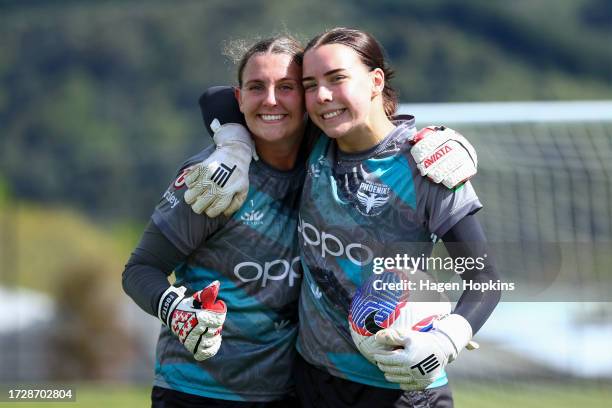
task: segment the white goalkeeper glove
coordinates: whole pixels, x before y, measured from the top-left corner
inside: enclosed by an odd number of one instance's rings
[[[471,350],[479,347],[476,343],[470,341],[472,336],[472,328],[465,318],[457,314],[449,314],[435,321],[431,330],[423,332],[406,329],[384,329],[375,334],[375,340],[384,346],[401,347],[391,351],[382,351],[374,356],[377,365],[384,373],[386,379],[391,382],[398,383],[402,389],[409,391],[421,390],[432,384],[450,362],[454,361],[461,350],[465,347]]]
[[[158,318],[177,336],[179,340],[194,356],[195,360],[202,361],[214,356],[219,350],[222,338],[221,333],[222,326],[225,320],[227,309],[226,304],[221,300],[216,300],[220,285],[219,281],[215,281],[202,290],[189,297],[183,296],[187,288],[170,286],[162,295],[158,308]]]
[[[458,187],[477,173],[477,155],[475,150],[466,138],[452,129],[442,126],[428,126],[416,133],[409,141],[413,145],[411,153],[422,176],[426,176],[436,183],[441,183],[449,189]]]
[[[222,213],[229,216],[240,208],[247,197],[249,185],[248,175],[251,158],[258,159],[253,141],[248,131],[244,126],[234,123],[228,123],[221,126],[216,118],[210,126],[214,133],[213,139],[217,147],[215,151],[203,162],[191,168],[185,179],[188,189],[185,193],[184,198],[185,202],[191,206],[194,212],[200,214],[204,212],[211,218],[215,217]]]

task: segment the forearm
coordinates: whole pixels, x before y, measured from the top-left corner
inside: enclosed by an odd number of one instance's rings
[[[177,265],[187,257],[167,240],[161,232],[151,221],[146,227],[139,243],[132,253],[125,267],[122,277],[123,289],[134,301],[140,307],[146,312],[157,317],[157,310],[159,301],[162,294],[169,286],[168,277]]]
[[[442,237],[450,256],[454,258],[464,258],[479,259],[483,261],[484,267],[479,269],[475,268],[467,271],[460,275],[464,281],[475,282],[482,282],[497,281],[500,277],[493,262],[483,230],[475,215],[468,215],[460,221]],[[483,291],[466,289],[462,294],[453,313],[463,316],[469,322],[474,335],[482,327],[497,305],[501,296],[501,290],[491,290]]]

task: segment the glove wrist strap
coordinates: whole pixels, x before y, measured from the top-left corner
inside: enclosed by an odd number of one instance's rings
[[[449,362],[453,361],[461,350],[468,345],[472,337],[472,329],[470,324],[463,316],[456,314],[451,314],[443,317],[434,323],[434,328],[449,339],[455,349],[453,354],[451,357]]]
[[[220,147],[237,143],[240,143],[249,149],[250,154],[254,159],[258,159],[254,142],[246,128],[240,124],[232,123],[228,123],[217,127],[214,131],[213,139],[216,146]]]
[[[174,310],[184,297],[184,295],[186,288],[184,287],[177,288],[171,285],[162,295],[159,302],[158,307],[158,316],[161,321],[164,325],[169,326],[169,320],[171,315]]]

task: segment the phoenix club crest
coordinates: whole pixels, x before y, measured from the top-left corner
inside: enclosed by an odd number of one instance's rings
[[[359,204],[357,207],[362,214],[367,216],[380,214],[382,211],[384,206],[389,199],[389,187],[381,184],[362,181],[356,194],[356,197]]]

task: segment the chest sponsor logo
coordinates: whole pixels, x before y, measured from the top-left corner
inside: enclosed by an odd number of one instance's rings
[[[358,242],[354,242],[346,243],[333,234],[324,231],[320,231],[313,225],[303,221],[299,216],[298,229],[298,233],[300,233],[304,246],[309,246],[321,253],[319,254],[323,259],[327,256],[340,257],[344,257],[354,264],[360,266],[368,265],[373,259],[373,251],[367,246]]]
[[[295,257],[291,260],[283,259],[279,259],[262,263],[247,261],[237,264],[234,268],[234,274],[240,281],[244,282],[261,281],[261,286],[265,288],[269,281],[281,281],[287,279],[288,287],[293,287],[298,282],[301,277],[299,270],[300,257]]]
[[[357,201],[358,203],[357,208],[361,214],[368,216],[379,215],[390,198],[389,194],[390,188],[385,185],[364,181],[362,181],[356,194]]]
[[[259,211],[253,210],[254,211],[247,212],[243,214],[240,218],[245,224],[250,225],[259,225],[263,224],[263,221],[261,221],[264,216],[264,212],[263,211]]]
[[[263,223],[262,219],[264,218],[265,212],[261,210],[255,210],[253,200],[250,200],[250,211],[247,211],[240,216],[240,218],[244,224],[251,226],[262,225]]]

